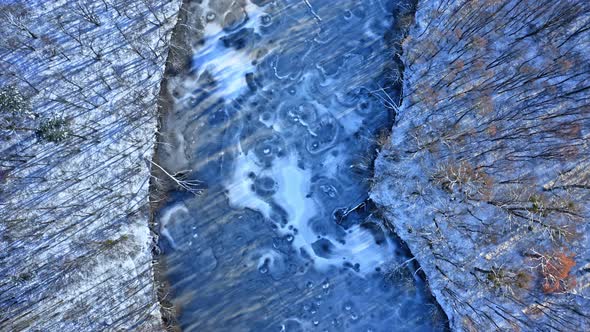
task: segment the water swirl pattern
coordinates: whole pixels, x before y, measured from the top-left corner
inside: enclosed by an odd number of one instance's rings
[[[180,192],[170,192],[171,202],[159,211],[157,219],[172,299],[178,309],[180,326],[184,331],[434,331],[442,329],[442,323],[432,319],[440,313],[425,293],[419,279],[409,270],[393,268],[405,259],[391,233],[374,214],[374,210],[367,201],[371,160],[377,147],[376,138],[381,130],[391,126],[392,114],[383,104],[390,98],[396,98],[398,92],[389,89],[394,68],[389,47],[396,3],[388,0],[344,0],[224,1],[204,0],[191,15],[200,15],[203,30],[191,37],[192,53],[189,69],[168,81],[168,88],[173,99],[172,111],[164,120],[163,135],[167,138],[158,154],[165,168],[203,182],[204,192],[200,197]]]

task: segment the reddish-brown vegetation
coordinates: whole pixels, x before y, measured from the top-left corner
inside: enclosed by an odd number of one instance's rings
[[[571,270],[576,264],[574,259],[574,255],[569,253],[565,249],[548,255],[544,255],[540,267],[543,280],[542,288],[545,293],[557,293],[566,291],[572,288],[576,284],[576,280],[574,276],[571,276]]]

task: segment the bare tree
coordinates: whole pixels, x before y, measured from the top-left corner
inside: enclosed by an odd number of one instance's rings
[[[93,2],[88,2],[84,0],[78,0],[74,5],[73,12],[79,16],[86,21],[93,24],[97,27],[101,26],[100,18],[97,14]]]
[[[197,180],[191,180],[186,178],[187,174],[191,171],[187,170],[181,171],[174,174],[171,174],[167,171],[161,166],[154,162],[148,159],[151,164],[155,166],[169,179],[177,186],[181,189],[185,191],[189,192],[195,195],[199,195],[203,193],[203,189],[201,186],[202,182]],[[157,181],[162,179],[155,178],[156,182]]]
[[[34,39],[38,39],[38,35],[30,28],[30,23],[28,22],[29,12],[24,6],[20,5],[9,5],[8,8],[2,8],[3,13],[2,18],[11,26],[25,33],[30,37]]]

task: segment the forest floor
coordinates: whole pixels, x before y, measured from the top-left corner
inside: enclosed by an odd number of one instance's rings
[[[590,3],[579,1],[552,1],[436,0],[419,1],[415,23],[403,44],[404,92],[391,138],[385,142],[377,160],[372,199],[382,208],[384,216],[410,248],[428,279],[431,290],[449,317],[451,328],[458,331],[588,331],[590,327],[590,225],[590,161],[589,157],[590,113]]]
[[[52,1],[3,2],[0,6],[1,27],[0,56],[0,80],[2,111],[0,115],[0,306],[0,331],[44,331],[161,330],[160,310],[154,289],[152,261],[153,238],[148,226],[148,188],[157,127],[157,102],[172,29],[175,25],[180,5],[179,0],[135,0],[131,1],[91,0],[60,0]]]

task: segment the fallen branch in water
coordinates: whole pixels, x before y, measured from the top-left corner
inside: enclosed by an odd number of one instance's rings
[[[178,172],[174,175],[173,175],[166,171],[163,167],[152,161],[148,159],[149,162],[161,170],[164,174],[181,188],[186,191],[191,193],[195,195],[200,195],[203,193],[203,189],[199,186],[203,183],[197,180],[188,180],[184,179],[183,176],[189,172],[187,171]]]

